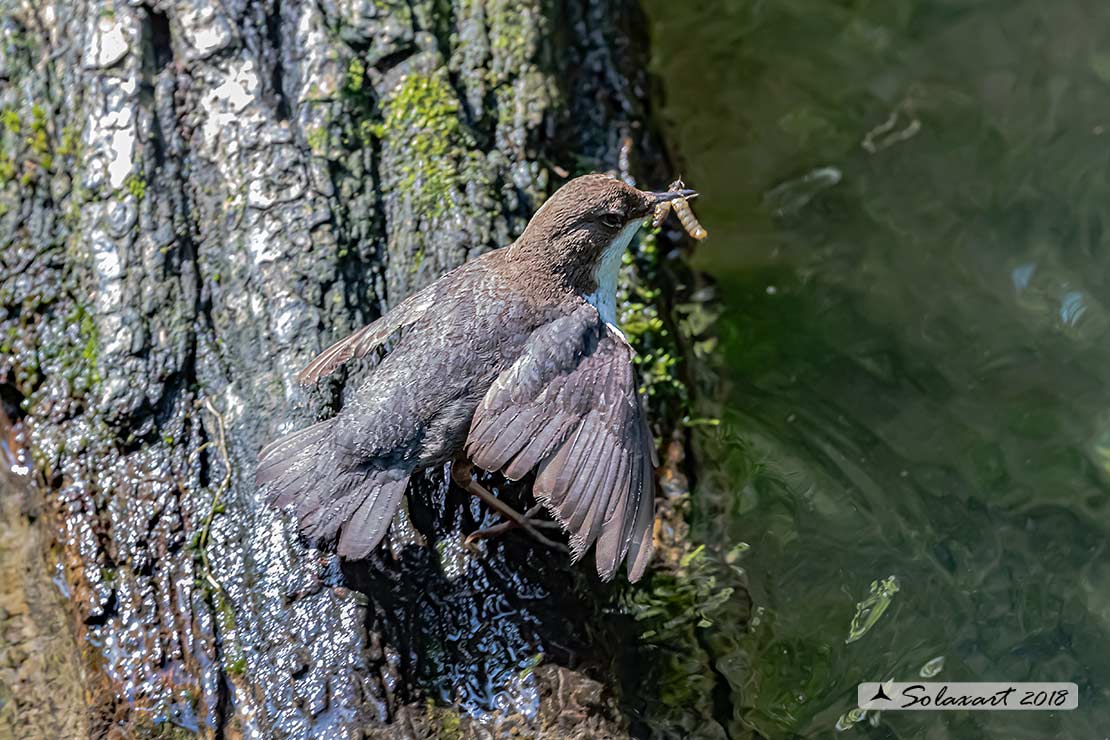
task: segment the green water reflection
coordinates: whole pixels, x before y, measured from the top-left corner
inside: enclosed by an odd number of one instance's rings
[[[726,623],[707,628],[706,644],[738,645],[715,656],[727,690],[723,722],[734,738],[753,731],[769,737],[828,737],[854,702],[856,682],[936,673],[936,680],[1073,680],[1081,686],[1080,710],[1067,713],[886,713],[842,730],[844,736],[915,738],[1104,738],[1110,728],[1110,313],[1110,4],[1103,1],[834,0],[649,1],[657,69],[668,95],[665,111],[687,180],[705,194],[697,210],[711,234],[697,261],[718,280],[720,362],[702,414],[721,417],[720,427],[699,427],[702,473],[693,503],[697,540],[725,549],[741,541],[759,622],[737,640]]]

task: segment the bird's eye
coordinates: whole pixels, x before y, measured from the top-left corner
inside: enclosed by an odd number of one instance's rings
[[[617,228],[621,226],[624,220],[622,214],[614,212],[610,212],[601,216],[601,223],[608,228]]]

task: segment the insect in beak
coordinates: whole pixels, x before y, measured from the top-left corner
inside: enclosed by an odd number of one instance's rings
[[[685,189],[682,180],[678,179],[673,182],[668,191],[661,193],[652,193],[657,199],[652,222],[653,227],[658,228],[664,221],[671,209],[675,212],[687,233],[696,240],[703,240],[709,235],[697,220],[690,208],[688,201],[698,196],[696,191]]]

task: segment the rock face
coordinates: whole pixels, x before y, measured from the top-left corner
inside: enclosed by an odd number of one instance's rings
[[[475,735],[510,726],[543,737],[612,737],[628,731],[611,668],[618,625],[605,613],[616,591],[519,538],[490,543],[481,558],[463,552],[460,538],[485,515],[436,474],[416,483],[408,515],[393,528],[389,549],[369,564],[342,564],[329,553],[305,548],[284,515],[260,505],[253,484],[254,455],[266,440],[333,410],[342,400],[342,379],[307,394],[292,377],[319,350],[467,258],[511,241],[559,177],[597,169],[629,172],[628,151],[655,169],[635,172],[662,186],[669,178],[648,120],[643,36],[638,8],[628,3],[477,0],[176,1],[23,3],[5,0],[0,29],[0,306],[0,391],[25,430],[42,489],[57,522],[62,566],[81,625],[79,637],[98,690],[89,691],[91,734],[193,731],[205,736],[326,737]],[[675,409],[665,388],[656,399],[657,432],[667,438]],[[653,312],[657,292],[638,298],[633,310]]]

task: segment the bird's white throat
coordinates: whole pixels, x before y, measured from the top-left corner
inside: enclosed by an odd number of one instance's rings
[[[627,225],[604,250],[599,260],[594,275],[597,286],[593,292],[583,297],[597,309],[603,321],[616,328],[616,293],[618,277],[622,262],[622,258],[632,239],[641,226],[642,221],[636,220]]]

